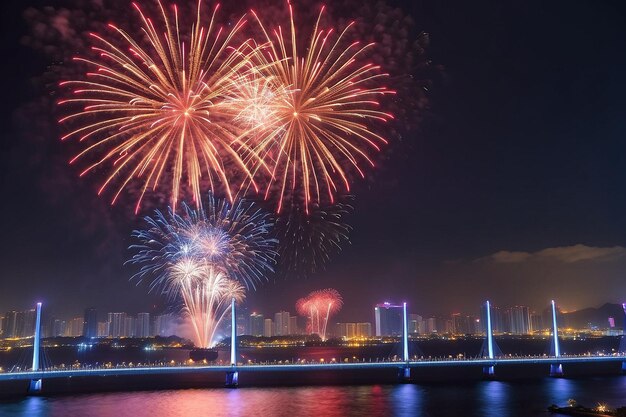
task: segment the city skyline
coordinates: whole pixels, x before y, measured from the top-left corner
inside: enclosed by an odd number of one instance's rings
[[[140,312],[135,314],[124,312],[100,312],[90,307],[85,309],[83,316],[60,317],[44,309],[42,329],[44,337],[75,337],[84,336],[88,338],[105,337],[136,337],[140,338],[175,335],[180,337],[193,338],[188,322],[183,316],[166,312],[156,313]],[[311,327],[309,317],[282,311],[266,315],[262,312],[249,310],[244,307],[237,312],[237,334],[270,337],[312,334],[322,335],[319,330]],[[484,334],[486,321],[485,304],[476,312],[450,312],[446,314],[432,314],[421,311],[408,310],[408,333],[418,335],[441,334]],[[400,336],[402,332],[402,306],[384,302],[373,306],[372,317],[359,317],[352,321],[338,320],[329,321],[327,332],[330,338],[342,337],[355,337],[366,334],[370,336]],[[549,328],[551,310],[549,306],[541,311],[533,310],[527,306],[502,306],[491,303],[492,331],[497,334],[527,335]],[[35,308],[22,311],[11,311],[0,314],[0,338],[31,338],[35,317]],[[613,306],[616,310],[599,317],[595,313],[593,320],[581,324],[581,318],[569,318],[559,324],[560,327],[572,327],[576,329],[622,329],[624,325],[622,310],[626,313],[626,307],[622,304]],[[219,325],[220,338],[229,334],[230,324],[228,320]],[[556,305],[560,315],[566,318],[591,309],[570,312],[563,311]],[[583,320],[590,318],[587,314]]]

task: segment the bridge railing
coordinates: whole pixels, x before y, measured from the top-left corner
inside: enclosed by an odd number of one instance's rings
[[[612,358],[626,360],[626,355],[622,353],[602,354],[593,354],[588,353],[576,355],[564,354],[557,358],[546,355],[503,355],[492,359],[480,357],[449,357],[411,357],[409,363],[424,363],[455,362],[464,363],[492,361],[496,363],[505,363],[509,361],[518,362],[522,360],[534,361],[538,360],[547,361],[561,359],[581,359],[596,360]],[[169,362],[102,364],[93,364],[62,366],[54,366],[38,371],[41,373],[67,371],[90,371],[124,369],[167,368],[176,368],[185,367],[194,368],[231,366],[230,361],[200,362],[187,361],[183,362]],[[331,360],[314,360],[304,359],[265,361],[249,361],[236,363],[238,367],[255,366],[270,366],[274,367],[284,365],[317,365],[360,364],[364,365],[371,364],[401,364],[406,362],[399,358],[351,358],[331,358]],[[0,371],[0,374],[6,374],[32,372],[32,369],[25,369],[15,368],[10,370]]]

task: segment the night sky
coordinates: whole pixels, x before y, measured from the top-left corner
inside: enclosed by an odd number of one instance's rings
[[[513,2],[409,1],[400,6],[415,19],[417,29],[430,33],[429,57],[440,70],[434,75],[429,94],[431,106],[420,129],[404,137],[411,152],[390,152],[390,159],[356,186],[351,244],[332,260],[326,271],[306,279],[274,279],[248,295],[247,308],[270,314],[283,309],[293,312],[296,299],[315,289],[333,287],[343,294],[345,304],[338,321],[373,320],[373,304],[383,301],[409,301],[411,311],[427,315],[460,311],[475,312],[486,297],[498,305],[523,304],[542,310],[553,297],[566,310],[626,300],[626,178],[625,171],[626,140],[626,4],[621,1],[532,1]],[[29,110],[48,90],[36,81],[48,64],[46,57],[21,43],[29,28],[24,17],[25,1],[2,2],[2,79],[0,165],[0,311],[27,308],[40,299],[57,315],[75,315],[91,304],[101,311],[159,312],[164,300],[129,281],[133,268],[121,266],[127,257],[130,231],[142,222],[124,207],[109,207],[108,200],[96,198],[94,184],[79,178],[76,171],[65,163],[70,156],[42,115]]]

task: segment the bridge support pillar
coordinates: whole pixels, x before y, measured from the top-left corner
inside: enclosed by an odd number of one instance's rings
[[[563,373],[562,364],[551,364],[550,369],[550,376],[553,377],[562,377],[563,375]]]
[[[411,381],[411,371],[409,366],[408,365],[398,369],[398,381],[401,383],[410,383]]]
[[[42,380],[40,379],[34,379],[30,381],[28,389],[28,394],[35,395],[39,394],[41,392],[42,386]]]
[[[487,366],[484,366],[483,369],[483,376],[488,379],[492,379],[495,378],[495,366],[491,365]]]
[[[625,373],[626,373],[626,361],[622,362],[622,372]]]
[[[36,314],[35,332],[33,340],[33,352],[32,371],[36,372],[40,370],[39,360],[40,348],[41,318],[41,314],[42,302],[37,303]],[[28,392],[30,394],[37,394],[41,392],[42,386],[42,379],[34,379],[30,381]]]
[[[238,386],[238,373],[237,369],[232,371],[227,371],[226,376],[225,387],[230,388],[237,388]]]
[[[229,388],[238,388],[238,371],[236,370],[237,360],[237,354],[236,350],[237,342],[237,330],[236,317],[235,302],[235,298],[232,298],[231,303],[231,353],[230,351],[231,358],[231,362],[232,370],[226,373],[226,377],[225,386]]]

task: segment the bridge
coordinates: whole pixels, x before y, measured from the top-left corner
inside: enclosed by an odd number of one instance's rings
[[[226,387],[238,387],[239,376],[254,372],[296,372],[395,369],[400,382],[408,382],[411,378],[411,370],[432,367],[482,367],[483,373],[488,378],[494,377],[496,366],[519,366],[543,364],[550,367],[550,375],[556,377],[563,376],[563,365],[582,363],[602,363],[621,362],[623,371],[626,371],[626,356],[623,352],[611,355],[562,355],[559,346],[556,306],[555,301],[551,302],[553,328],[551,342],[554,354],[550,356],[500,357],[495,354],[496,348],[491,325],[491,309],[489,301],[485,303],[487,315],[487,325],[484,348],[479,358],[454,358],[411,360],[408,349],[408,330],[406,302],[403,306],[403,331],[402,344],[403,354],[401,360],[377,362],[346,362],[310,363],[295,362],[280,364],[242,364],[237,361],[237,342],[235,316],[235,303],[233,299],[231,306],[232,312],[232,327],[230,353],[230,365],[141,366],[68,369],[41,369],[39,362],[41,318],[41,303],[37,304],[32,368],[28,371],[8,372],[0,373],[0,381],[30,381],[28,390],[31,395],[41,393],[43,381],[59,378],[116,376],[133,375],[157,375],[218,373],[226,376]],[[626,304],[624,308],[626,315]]]

